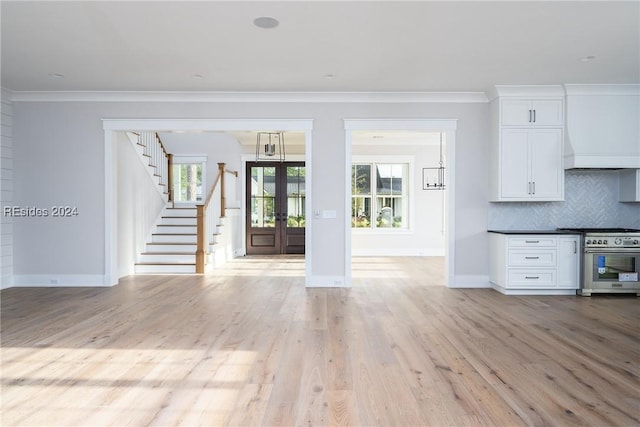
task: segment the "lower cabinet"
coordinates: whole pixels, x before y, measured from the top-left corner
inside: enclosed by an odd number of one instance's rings
[[[489,233],[490,251],[490,280],[494,289],[506,294],[554,294],[575,295],[579,286],[580,276],[579,263],[580,235],[518,235],[495,233]]]

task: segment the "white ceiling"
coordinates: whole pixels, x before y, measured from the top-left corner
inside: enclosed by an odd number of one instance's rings
[[[376,1],[258,2],[97,1],[1,1],[2,34],[1,70],[2,86],[15,91],[99,90],[135,91],[488,91],[496,84],[629,83],[640,83],[640,2],[582,1],[506,1],[490,2]],[[268,15],[281,21],[277,28],[268,30],[254,27],[253,19]],[[580,61],[586,56],[596,56],[592,61]]]

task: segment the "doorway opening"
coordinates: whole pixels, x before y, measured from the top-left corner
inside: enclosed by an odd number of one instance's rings
[[[245,207],[246,217],[246,250],[248,255],[305,254],[306,202],[306,170],[304,162],[246,162],[246,203]]]
[[[454,230],[453,226],[455,177],[453,172],[456,120],[396,120],[345,120],[347,169],[346,206],[350,206],[351,212],[346,231],[346,259],[348,280],[361,278],[361,267],[375,260],[395,263],[405,257],[409,263],[416,262],[417,257],[423,257],[419,263],[430,265],[428,283],[447,285],[454,282]],[[438,184],[434,185],[428,173],[432,170],[438,170]]]

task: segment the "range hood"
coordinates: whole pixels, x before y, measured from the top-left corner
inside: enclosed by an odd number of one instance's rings
[[[640,168],[640,85],[568,85],[564,86],[566,91],[566,131],[564,165],[565,169],[607,169]]]

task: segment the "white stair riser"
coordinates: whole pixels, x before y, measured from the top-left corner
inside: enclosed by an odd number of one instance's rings
[[[195,253],[187,254],[157,254],[145,253],[140,255],[139,262],[144,263],[177,263],[175,264],[184,263],[195,263]]]
[[[164,225],[185,225],[196,226],[197,224],[197,219],[193,217],[164,217],[162,218],[161,219],[161,224]]]
[[[197,232],[197,226],[190,226],[160,225],[156,226],[156,233],[163,234],[193,234]]]
[[[178,244],[164,243],[166,244],[147,244],[146,248],[146,252],[177,252],[194,253],[197,249],[197,244],[187,244],[189,245]]]
[[[191,217],[195,218],[197,214],[197,210],[194,208],[185,209],[173,208],[166,208],[163,212],[164,217],[165,216],[174,216],[187,217]]]
[[[184,243],[197,244],[197,235],[189,235],[167,234],[154,234],[152,237],[152,243]]]
[[[195,265],[186,265],[182,266],[178,265],[135,265],[135,273],[138,274],[195,274]]]

